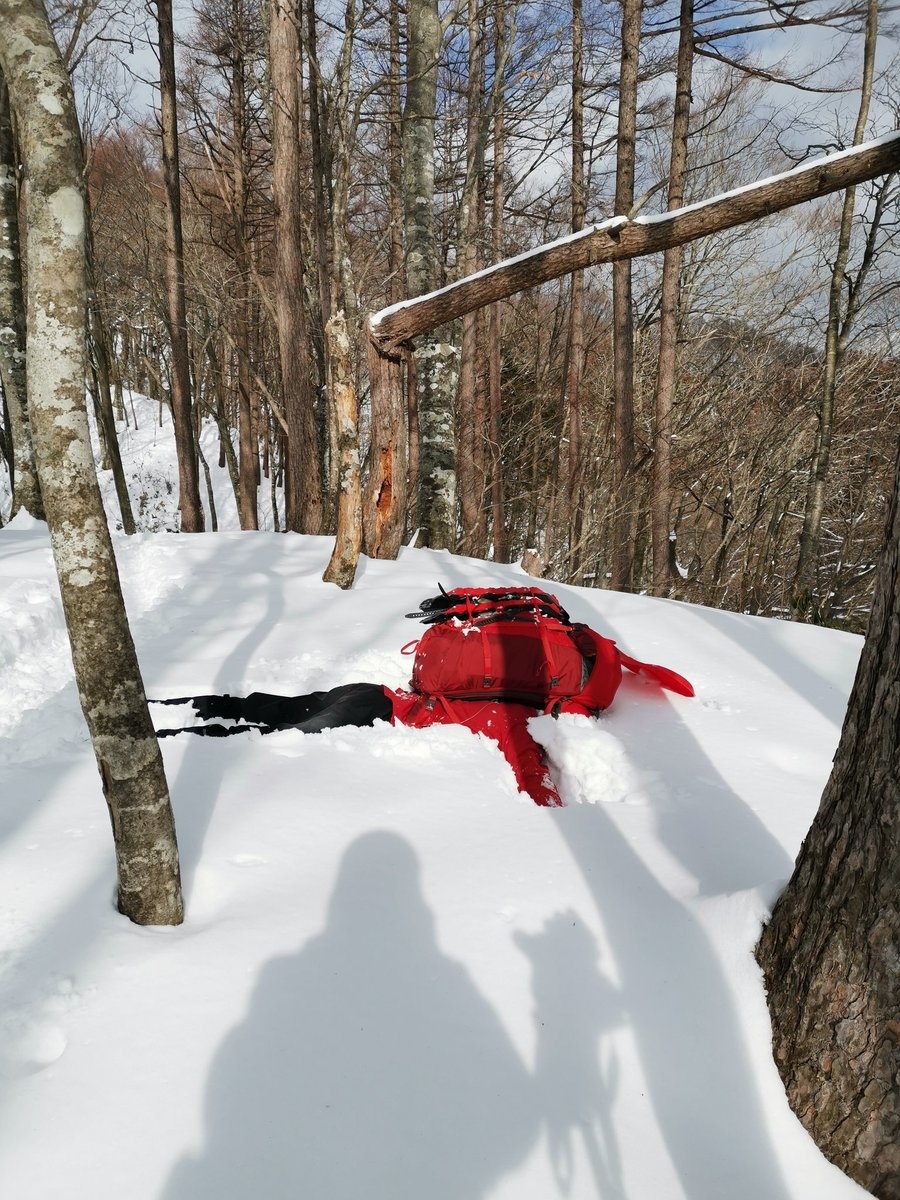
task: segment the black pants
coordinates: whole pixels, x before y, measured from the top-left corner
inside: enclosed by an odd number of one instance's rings
[[[381,684],[353,683],[322,692],[315,692],[298,696],[284,696],[256,691],[245,697],[214,695],[174,698],[155,702],[163,705],[190,704],[205,723],[184,728],[157,730],[157,736],[164,737],[186,732],[204,736],[227,736],[255,729],[263,733],[295,728],[305,732],[314,732],[341,726],[371,726],[376,719],[391,720],[392,703]],[[239,722],[233,725],[215,723],[224,720]]]

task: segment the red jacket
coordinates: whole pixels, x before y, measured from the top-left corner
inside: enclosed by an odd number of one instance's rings
[[[477,734],[482,733],[496,742],[511,766],[520,789],[530,795],[538,805],[554,807],[562,805],[562,800],[548,772],[542,749],[531,737],[527,729],[528,719],[539,714],[539,709],[526,705],[507,701],[449,700],[443,697],[428,697],[415,692],[394,691],[386,687],[385,692],[393,707],[393,719],[406,726],[420,728],[435,725],[462,725]]]

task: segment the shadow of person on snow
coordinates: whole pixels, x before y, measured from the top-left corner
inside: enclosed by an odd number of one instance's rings
[[[417,857],[404,839],[387,831],[361,835],[346,851],[338,872],[325,929],[296,954],[270,961],[261,973],[246,1019],[226,1037],[213,1065],[207,1088],[207,1143],[199,1155],[185,1157],[173,1170],[163,1200],[219,1200],[225,1196],[351,1200],[366,1196],[397,1200],[476,1200],[526,1156],[538,1137],[539,1119],[529,1073],[498,1018],[461,965],[442,955],[435,938],[433,917],[422,895]]]

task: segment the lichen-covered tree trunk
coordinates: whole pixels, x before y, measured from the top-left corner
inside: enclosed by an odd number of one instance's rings
[[[79,696],[94,748],[116,840],[119,910],[139,924],[178,924],[183,916],[177,846],[165,774],[148,710],[92,459],[84,398],[86,305],[84,165],[69,78],[56,47],[41,0],[0,0],[0,65],[6,77],[23,152],[27,222],[27,380],[35,453],[70,641]]]
[[[434,227],[434,140],[438,62],[442,38],[437,0],[410,0],[408,7],[406,97],[403,118],[404,216],[406,243],[406,266],[410,295],[418,296],[434,290],[436,279],[436,257]],[[419,519],[424,543],[435,548],[453,548],[456,538],[456,478],[454,402],[457,378],[456,348],[432,331],[416,345],[416,374],[418,383],[419,465]]]
[[[757,952],[765,977],[772,1022],[774,1054],[793,1109],[827,1156],[880,1200],[900,1200],[900,828],[900,455],[888,522],[886,547],[879,570],[871,619],[834,764],[814,823],[801,849],[793,875],[763,933]]]
[[[8,434],[11,442],[12,516],[22,509],[37,519],[44,519],[44,513],[34,456],[27,406],[25,318],[25,301],[22,283],[16,178],[16,160],[6,84],[0,72],[0,371],[9,423]]]

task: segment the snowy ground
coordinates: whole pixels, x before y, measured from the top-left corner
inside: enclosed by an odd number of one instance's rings
[[[540,810],[520,795],[499,751],[461,729],[372,729],[162,742],[181,846],[188,915],[180,930],[138,929],[115,913],[113,848],[96,770],[79,713],[45,528],[20,519],[0,531],[0,1170],[3,1195],[22,1200],[283,1200],[423,1200],[592,1200],[847,1200],[865,1194],[823,1159],[788,1109],[770,1056],[767,1011],[751,950],[768,907],[785,881],[827,776],[861,642],[854,636],[607,592],[555,587],[569,611],[638,656],[683,671],[698,688],[693,701],[661,693],[632,677],[602,720],[538,718],[534,731],[547,746],[568,807]],[[329,540],[231,532],[189,537],[149,532],[115,542],[133,628],[150,696],[261,688],[298,692],[363,679],[403,685],[410,663],[398,651],[420,628],[402,617],[436,586],[523,581],[519,569],[408,549],[397,563],[366,562],[352,592],[321,584]],[[128,437],[128,464],[158,528],[170,524],[174,498],[158,483],[171,469],[171,433],[148,422]],[[234,525],[223,488],[219,523]]]

